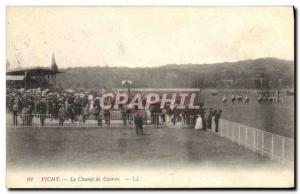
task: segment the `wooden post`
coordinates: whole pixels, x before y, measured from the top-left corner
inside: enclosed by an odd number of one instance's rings
[[[46,80],[47,80],[46,84],[48,88],[49,86],[49,75],[48,73]]]
[[[248,140],[247,132],[248,130],[246,126],[245,139],[245,147],[247,147],[247,138]]]
[[[38,116],[39,123],[38,127],[41,128],[41,117],[40,119],[41,115],[39,113]]]
[[[29,87],[27,88],[31,88],[31,79],[30,78],[32,77],[27,76],[29,77],[29,84],[28,82]]]
[[[238,139],[239,145],[241,144],[240,131],[240,124],[239,126],[239,141]]]
[[[227,138],[229,138],[229,121],[227,119],[227,128],[226,135],[227,133]]]
[[[282,147],[282,162],[284,165],[285,159],[285,139],[283,136]]]
[[[236,123],[233,123],[232,126],[232,140],[234,143],[235,139],[235,131]]]
[[[52,72],[51,81],[51,83],[55,88],[54,83],[54,74]]]
[[[221,126],[221,130],[220,134],[223,138],[224,128],[224,124],[223,119],[220,119],[221,123],[220,122]]]
[[[256,147],[255,143],[256,145],[256,140],[255,142],[256,136],[256,130],[254,129],[253,142],[253,152],[255,152]]]
[[[25,87],[23,88],[27,89],[27,71],[25,71],[25,78],[24,76],[25,83]]]
[[[271,160],[273,160],[274,149],[273,146],[274,148],[273,141],[273,135],[272,133],[271,140]]]
[[[262,148],[261,153],[263,157],[264,153],[263,154],[264,147],[264,138],[263,131],[261,131],[262,133],[262,144],[261,148],[262,146],[261,150]]]

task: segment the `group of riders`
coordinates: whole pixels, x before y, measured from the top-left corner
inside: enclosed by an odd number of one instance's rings
[[[232,95],[230,101],[231,99],[231,104],[250,104],[250,99],[246,94],[243,98],[243,96],[239,94],[237,95]],[[258,99],[256,99],[259,104],[263,104],[261,103],[267,104],[267,103],[271,104],[275,102],[275,98],[272,96],[261,95],[256,98]],[[222,98],[222,102],[225,106],[228,102],[228,100],[226,96],[224,94]]]

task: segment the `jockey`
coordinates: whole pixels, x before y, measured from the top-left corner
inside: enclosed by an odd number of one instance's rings
[[[225,95],[223,95],[222,102],[225,104],[227,101],[227,99]]]
[[[262,97],[260,95],[257,99],[257,100],[260,104],[262,100]]]
[[[224,94],[222,100],[223,101],[227,100],[226,96]]]
[[[248,96],[246,94],[245,99],[245,103],[249,103],[250,100]]]
[[[231,99],[232,105],[235,101],[235,97],[236,96],[232,95]]]

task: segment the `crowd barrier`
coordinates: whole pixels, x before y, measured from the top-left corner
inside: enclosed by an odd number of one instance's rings
[[[294,161],[294,139],[286,137],[275,134],[251,127],[238,123],[222,119],[220,119],[219,124],[219,131],[217,134],[236,143],[264,156],[269,157],[270,159],[279,161],[284,164],[288,164],[293,165]]]
[[[130,128],[135,128],[134,119],[135,114],[128,114],[124,116],[120,113],[113,112],[106,115],[100,114],[102,115],[87,114],[89,115],[80,115],[72,117],[65,115],[38,114],[18,114],[16,117],[12,114],[7,114],[7,127],[36,127],[40,128],[45,127],[57,127],[61,128],[70,127],[79,127],[83,128],[87,127],[98,127],[113,128],[117,127]],[[164,127],[164,123],[162,119],[162,114],[154,114],[147,117],[143,117],[143,128],[160,128]]]

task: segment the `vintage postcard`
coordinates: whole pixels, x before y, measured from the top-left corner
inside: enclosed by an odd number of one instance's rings
[[[61,7],[7,6],[6,11],[6,183],[8,188],[294,188],[295,103],[294,82],[294,8],[290,6],[280,7],[130,7],[72,6]]]

